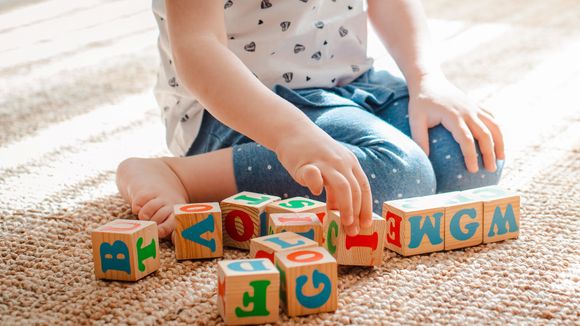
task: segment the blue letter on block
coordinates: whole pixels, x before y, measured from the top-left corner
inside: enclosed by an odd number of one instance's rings
[[[103,273],[107,272],[109,270],[125,271],[129,275],[131,272],[129,252],[127,245],[123,241],[117,240],[111,245],[106,242],[101,243],[100,248],[100,252],[101,266]],[[123,255],[122,259],[118,259],[118,255]],[[107,258],[107,254],[111,256],[111,258]]]
[[[263,271],[267,271],[268,269],[264,264],[265,260],[238,260],[240,261],[235,261],[227,265],[228,268],[234,271],[242,272]],[[245,268],[246,264],[251,268]]]
[[[214,218],[211,213],[207,218],[201,221],[182,231],[182,237],[186,239],[197,243],[207,247],[214,253],[216,249],[216,244],[215,239],[208,240],[201,237],[201,235],[207,232],[214,232]]]
[[[474,207],[469,209],[463,209],[454,214],[450,222],[450,230],[451,234],[454,238],[458,240],[463,241],[470,239],[476,231],[480,224],[477,222],[473,222],[465,225],[466,232],[462,231],[459,224],[462,216],[466,215],[474,220],[476,217],[476,211]]]
[[[295,287],[296,297],[300,304],[307,308],[312,309],[318,308],[325,304],[328,300],[331,294],[332,286],[330,278],[326,275],[320,272],[315,268],[312,274],[312,283],[314,287],[318,289],[322,283],[323,287],[322,289],[318,294],[311,296],[307,296],[303,294],[302,289],[306,283],[308,278],[307,275],[301,275],[296,278],[296,283]]]
[[[444,242],[440,235],[440,228],[441,218],[443,214],[439,212],[432,215],[435,221],[435,226],[428,215],[425,216],[425,221],[422,228],[420,225],[420,223],[423,217],[421,216],[414,216],[409,218],[410,226],[411,230],[410,231],[411,238],[410,240],[409,249],[418,248],[422,240],[424,235],[427,235],[431,244],[436,245]]]
[[[310,230],[303,232],[294,232],[297,234],[307,238],[311,240],[314,240],[314,229],[310,229]],[[280,232],[280,233],[285,232],[289,232],[285,229],[283,229]]]
[[[283,240],[278,237],[271,237],[273,238],[265,239],[263,240],[266,241],[271,242],[277,245],[282,249],[292,248],[293,247],[305,244],[306,243],[302,240],[297,240],[297,242],[295,243],[290,243]]]
[[[506,223],[509,223],[509,232],[515,232],[519,230],[519,228],[516,222],[513,209],[512,204],[508,204],[506,207],[505,215],[503,215],[499,206],[495,208],[492,221],[488,235],[488,237],[495,236],[494,228],[497,224],[497,235],[502,235],[508,232],[506,228]]]

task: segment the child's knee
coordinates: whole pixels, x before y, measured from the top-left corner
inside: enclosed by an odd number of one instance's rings
[[[416,144],[412,143],[405,147],[377,145],[366,149],[370,152],[366,157],[365,161],[361,162],[370,182],[373,194],[373,208],[375,212],[380,213],[383,201],[428,195],[436,193],[436,180],[434,172],[430,162],[426,155]]]

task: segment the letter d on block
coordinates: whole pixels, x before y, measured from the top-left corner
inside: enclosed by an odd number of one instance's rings
[[[228,268],[234,271],[241,272],[251,272],[262,271],[266,271],[269,269],[264,265],[264,261],[260,260],[250,260],[248,261],[236,261],[231,263],[227,265],[227,269]]]

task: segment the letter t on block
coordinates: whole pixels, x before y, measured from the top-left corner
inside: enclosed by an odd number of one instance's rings
[[[218,278],[218,289],[217,304],[219,313],[226,324],[231,325],[274,323],[279,320],[280,273],[268,259],[244,259],[242,260],[226,260],[218,262],[217,270]]]
[[[158,232],[156,222],[135,220],[117,219],[99,227],[93,231],[91,236],[92,240],[95,275],[97,279],[104,279],[130,281],[136,281],[157,270],[160,266]]]
[[[176,259],[180,260],[187,259],[195,259],[219,257],[223,256],[222,225],[221,212],[219,203],[214,202],[212,203],[199,203],[180,205],[174,205],[174,213],[176,221],[176,227],[172,236],[175,246]]]

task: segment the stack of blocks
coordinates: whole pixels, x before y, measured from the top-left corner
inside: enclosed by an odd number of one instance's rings
[[[280,197],[267,195],[244,191],[223,200],[220,204],[223,218],[223,224],[224,234],[223,241],[224,245],[247,250],[250,246],[250,241],[252,238],[262,236],[267,234],[267,223],[266,206],[271,203],[280,199]]]
[[[269,217],[269,234],[273,234],[291,231],[298,234],[315,241],[319,244],[322,244],[322,224],[317,216],[313,213],[272,213]]]
[[[323,223],[326,216],[326,203],[302,197],[293,197],[283,200],[273,202],[266,207],[266,211],[268,214],[277,213],[313,213],[317,216],[321,223]]]
[[[276,253],[288,250],[292,250],[318,246],[318,243],[314,241],[293,232],[284,232],[256,238],[251,240],[250,251],[250,258],[267,258],[274,264],[274,257]]]
[[[387,222],[387,248],[405,256],[467,247],[519,237],[520,196],[496,186],[490,186],[470,190],[439,195],[412,198],[385,202],[383,206],[383,215]]]
[[[280,300],[289,317],[337,310],[337,264],[346,265],[375,266],[382,264],[384,246],[404,256],[461,248],[519,237],[520,196],[494,186],[458,192],[384,202],[383,217],[373,214],[372,225],[364,229],[356,236],[347,235],[341,223],[339,212],[332,210],[327,212],[325,203],[301,197],[282,200],[278,197],[250,192],[242,192],[225,199],[220,203],[202,203],[175,205],[176,228],[172,236],[177,260],[222,257],[224,246],[250,250],[251,259],[219,261],[218,266],[218,310],[226,324],[243,324],[277,322],[279,315],[278,308]],[[136,281],[157,270],[160,264],[157,226],[155,222],[117,219],[96,229],[92,233],[93,252],[96,279]]]

